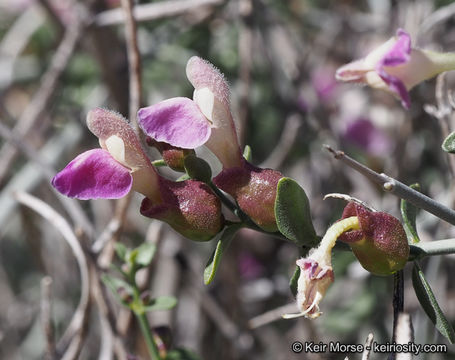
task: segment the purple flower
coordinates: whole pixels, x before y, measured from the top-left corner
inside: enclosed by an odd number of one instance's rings
[[[380,129],[376,127],[370,120],[363,118],[358,118],[348,124],[344,136],[345,139],[361,148],[371,154],[382,156],[389,154],[392,148],[392,143],[389,137]]]
[[[372,51],[365,58],[350,63],[339,68],[336,73],[336,78],[341,81],[367,84],[372,87],[384,90],[393,94],[400,99],[403,106],[407,109],[410,107],[410,99],[408,91],[421,82],[445,71],[452,70],[455,68],[455,54],[451,53],[438,53],[411,47],[411,39],[409,34],[402,29],[398,29],[396,35],[380,46]]]
[[[139,110],[138,115],[140,125],[146,134],[159,142],[165,142],[174,147],[189,149],[205,145],[214,153],[223,165],[223,171],[212,180],[219,188],[233,196],[242,210],[259,226],[267,231],[277,231],[277,227],[274,212],[274,204],[278,180],[282,178],[282,174],[274,170],[257,168],[243,159],[237,137],[235,125],[230,109],[229,87],[224,77],[213,65],[198,57],[192,57],[188,62],[186,69],[187,77],[195,88],[193,100],[182,97],[172,98]]]
[[[145,216],[159,219],[166,222],[183,235],[193,240],[200,241],[209,240],[223,228],[223,220],[220,201],[206,184],[191,180],[179,182],[172,182],[159,175],[143,151],[134,131],[125,119],[117,113],[102,109],[96,109],[89,112],[87,118],[87,124],[89,128],[98,138],[102,148],[90,150],[78,156],[52,179],[52,184],[58,191],[67,196],[84,200],[101,198],[114,199],[121,198],[133,190],[141,193],[147,197],[142,201],[141,212]]]
[[[155,201],[161,201],[161,197],[158,191],[158,175],[150,161],[144,153],[138,140],[132,128],[120,114],[103,109],[90,110],[87,116],[87,126],[98,137],[102,149],[90,150],[78,156],[52,179],[52,185],[60,192],[65,195],[83,200],[100,198],[115,199],[123,197],[132,190],[139,192]]]
[[[226,168],[239,165],[242,157],[238,141],[234,122],[229,107],[229,88],[223,75],[210,63],[198,57],[193,57],[188,61],[186,71],[187,77],[195,88],[193,99],[181,97],[172,98],[139,110],[138,115],[140,125],[146,134],[160,142],[165,142],[175,147],[186,149],[193,149],[205,144],[217,157]]]

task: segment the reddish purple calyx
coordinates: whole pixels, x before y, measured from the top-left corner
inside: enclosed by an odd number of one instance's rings
[[[160,177],[160,191],[162,198],[162,203],[157,204],[148,198],[143,199],[140,211],[142,215],[167,222],[170,226],[187,238],[197,241],[207,241],[214,237],[222,228],[224,223],[224,219],[221,213],[221,205],[220,201],[206,184],[199,181],[189,180],[178,182],[173,182]]]
[[[404,229],[398,219],[384,212],[374,212],[370,211],[363,206],[356,203],[351,202],[345,208],[343,212],[342,219],[354,216],[358,217],[360,226],[360,230],[353,230],[343,233],[338,239],[349,244],[359,261],[366,270],[378,275],[389,275],[403,268],[407,261],[409,254],[409,247]]]
[[[274,207],[276,196],[276,190],[278,182],[283,176],[280,172],[270,169],[262,169],[254,166],[242,159],[242,166],[225,169],[217,176],[213,180],[214,184],[222,190],[231,195],[236,201],[241,209],[259,226],[266,231],[273,232],[278,231],[274,211]]]

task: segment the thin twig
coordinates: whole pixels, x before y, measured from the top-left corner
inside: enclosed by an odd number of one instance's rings
[[[224,0],[170,0],[149,4],[144,4],[135,6],[133,12],[134,18],[137,22],[141,22],[177,16],[196,9],[203,6],[211,6],[218,5],[224,2]],[[121,24],[125,21],[125,13],[120,9],[114,9],[102,12],[95,17],[94,24],[96,26],[109,26]]]
[[[374,336],[371,332],[367,337],[365,344],[364,349],[361,360],[369,360],[372,349],[372,344]]]
[[[38,151],[33,148],[0,122],[0,137],[10,140],[12,144],[25,154],[32,162],[27,164],[16,174],[12,178],[4,188],[0,196],[0,207],[2,211],[0,214],[0,226],[6,222],[10,212],[17,203],[11,199],[10,192],[17,190],[31,190],[41,179],[43,173],[50,178],[56,173],[51,164],[56,163],[62,151],[75,145],[82,135],[80,127],[73,123],[68,124],[61,133],[57,134],[51,139]],[[73,199],[62,196],[58,196],[59,200],[72,219],[75,224],[85,232],[90,237],[94,232],[93,227],[79,203]]]
[[[424,107],[425,112],[437,119],[442,133],[443,140],[448,137],[452,130],[451,127],[451,123],[453,112],[453,108],[451,102],[451,95],[447,89],[447,80],[446,73],[442,73],[437,77],[435,94],[437,106],[426,104]],[[455,157],[451,154],[446,153],[449,165],[449,169],[453,178],[455,178]]]
[[[453,3],[446,6],[440,8],[425,19],[425,21],[420,25],[419,30],[419,34],[426,34],[430,32],[432,28],[441,23],[451,18],[455,13],[455,4]]]
[[[443,255],[455,254],[455,239],[445,239],[441,240],[426,242],[422,242],[410,246],[411,252],[410,256],[410,260],[414,260],[420,258],[428,256]]]
[[[35,93],[31,101],[25,109],[19,119],[13,131],[19,136],[26,136],[48,108],[48,106],[57,87],[59,79],[65,70],[82,35],[84,28],[80,20],[75,20],[67,29],[63,38],[54,56],[48,69],[42,78],[41,85]],[[0,150],[0,183],[2,182],[17,154],[17,148],[7,142]]]
[[[395,337],[399,314],[403,312],[404,308],[404,280],[403,269],[394,274],[394,281],[393,304],[393,312],[394,316],[393,323],[393,337],[392,341],[396,341]]]
[[[55,356],[56,348],[54,334],[54,329],[52,321],[52,278],[46,275],[41,281],[41,321],[43,332],[45,336],[46,340],[46,350],[45,359],[52,360]]]
[[[326,149],[333,154],[335,158],[357,171],[369,179],[369,180],[382,186],[383,190],[389,192],[402,199],[409,201],[414,205],[424,210],[453,225],[455,225],[455,211],[443,205],[415,190],[409,187],[395,179],[383,173],[380,174],[353,159],[341,151],[336,151],[328,145],[324,145]]]
[[[360,200],[356,198],[346,194],[336,193],[329,193],[324,196],[323,200],[325,200],[328,198],[342,199],[348,202],[353,202],[358,204],[366,208],[370,211],[373,212],[377,212],[377,210],[373,208],[369,205],[363,201]]]
[[[84,338],[85,326],[89,310],[90,300],[89,294],[90,290],[90,281],[87,260],[82,247],[68,222],[57,212],[47,204],[41,200],[25,192],[16,192],[15,195],[16,200],[35,211],[42,216],[60,232],[70,247],[77,261],[79,267],[81,280],[81,294],[78,306],[65,332],[57,345],[57,353],[63,353],[62,359],[69,360],[76,359],[81,349]]]
[[[127,53],[129,68],[129,119],[131,124],[137,135],[139,135],[139,129],[136,118],[136,114],[140,107],[142,91],[141,90],[141,65],[137,37],[137,28],[133,13],[132,7],[133,7],[132,0],[121,0],[121,2],[125,17],[125,34],[127,49]]]
[[[248,327],[252,330],[262,326],[266,325],[275,321],[282,320],[283,318],[283,314],[294,312],[296,308],[296,303],[291,303],[279,307],[272,310],[268,311],[253,318],[248,321]]]
[[[285,160],[292,148],[299,134],[299,130],[302,124],[302,119],[300,115],[296,114],[291,114],[286,120],[281,136],[277,144],[274,149],[270,155],[261,165],[261,167],[268,167],[274,169],[280,167]]]

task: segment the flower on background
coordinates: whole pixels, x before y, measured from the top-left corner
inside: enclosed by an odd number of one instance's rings
[[[398,29],[396,35],[383,44],[372,51],[365,58],[350,63],[339,68],[336,73],[336,79],[342,81],[366,84],[374,88],[382,89],[391,93],[401,100],[402,105],[407,109],[410,107],[410,99],[408,91],[421,82],[435,76],[439,73],[455,69],[455,53],[440,53],[411,47],[411,39],[409,34],[402,29]]]
[[[158,174],[148,158],[143,151],[138,138],[129,124],[122,116],[114,112],[102,109],[96,109],[89,112],[87,116],[87,126],[99,139],[101,149],[93,149],[80,154],[52,179],[52,185],[61,193],[69,197],[85,200],[102,198],[111,199],[121,198],[133,190],[146,196],[141,205],[141,213],[145,216],[162,220],[166,222],[183,235],[193,240],[202,241],[209,240],[220,231],[223,225],[223,218],[221,214],[221,203],[206,184],[193,180],[175,182],[165,179]]]
[[[357,146],[372,155],[383,156],[390,153],[392,149],[392,142],[385,132],[375,126],[372,121],[362,117],[356,119],[348,124],[343,135],[344,139]]]
[[[210,63],[194,55],[187,63],[186,72],[188,78],[195,89],[192,99],[181,97],[172,98],[139,110],[138,114],[139,124],[146,134],[158,142],[165,142],[174,147],[185,149],[192,149],[204,145],[212,151],[221,162],[223,169],[220,174],[213,179],[214,184],[222,190],[233,196],[242,210],[259,226],[267,231],[277,231],[277,227],[274,212],[274,205],[278,180],[282,177],[281,173],[270,169],[261,169],[250,164],[243,158],[238,140],[234,121],[230,109],[230,94],[229,87],[223,75]]]
[[[323,101],[328,101],[332,99],[335,94],[337,83],[335,79],[334,80],[335,69],[330,66],[325,66],[323,67],[319,67],[312,71],[311,76],[311,82],[312,86],[316,93],[319,99]]]
[[[351,202],[345,207],[341,219],[353,217],[357,217],[359,221],[359,228],[346,232],[339,237],[339,240],[349,244],[354,254],[365,269],[374,274],[379,275],[389,275],[403,268],[408,259],[409,253],[409,247],[405,231],[398,219],[384,212],[374,212],[359,204]]]

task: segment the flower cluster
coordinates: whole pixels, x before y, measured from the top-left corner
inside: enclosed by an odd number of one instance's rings
[[[139,140],[128,122],[120,115],[114,112],[102,109],[96,109],[89,112],[87,118],[87,126],[99,139],[101,149],[95,149],[84,152],[78,156],[53,178],[52,183],[57,190],[67,196],[80,199],[96,199],[100,198],[113,199],[121,198],[133,190],[146,196],[142,203],[140,211],[143,215],[161,220],[166,222],[183,235],[193,240],[202,241],[209,240],[220,231],[223,225],[223,219],[220,201],[206,184],[193,180],[178,182],[168,180],[159,175],[142,149]]]
[[[172,98],[139,110],[138,115],[140,126],[149,137],[173,147],[183,149],[192,149],[204,145],[214,153],[221,162],[223,169],[213,180],[215,185],[233,197],[242,211],[248,215],[258,226],[267,231],[277,231],[274,209],[277,183],[282,178],[282,174],[275,170],[258,168],[249,163],[243,158],[237,136],[235,124],[230,109],[230,98],[229,87],[223,76],[213,65],[198,57],[192,57],[188,62],[186,69],[187,77],[195,89],[192,99],[181,97]]]
[[[181,97],[172,98],[139,110],[138,123],[147,136],[148,145],[156,147],[161,153],[165,162],[176,171],[184,171],[184,160],[187,155],[194,155],[194,149],[204,144],[218,157],[224,169],[213,179],[213,183],[235,199],[240,209],[265,231],[277,231],[274,209],[277,183],[282,176],[279,172],[269,169],[260,169],[250,164],[243,158],[238,141],[233,117],[230,110],[228,85],[222,74],[209,63],[195,56],[189,60],[186,71],[188,78],[195,88],[193,99]],[[207,183],[195,180],[171,181],[159,175],[142,148],[136,135],[126,119],[114,112],[102,109],[96,109],[89,112],[86,125],[99,139],[101,149],[90,150],[78,156],[52,179],[53,186],[64,195],[80,199],[121,198],[133,190],[145,195],[140,211],[142,215],[167,222],[177,231],[191,239],[199,241],[209,240],[223,228],[224,224],[220,201]]]

